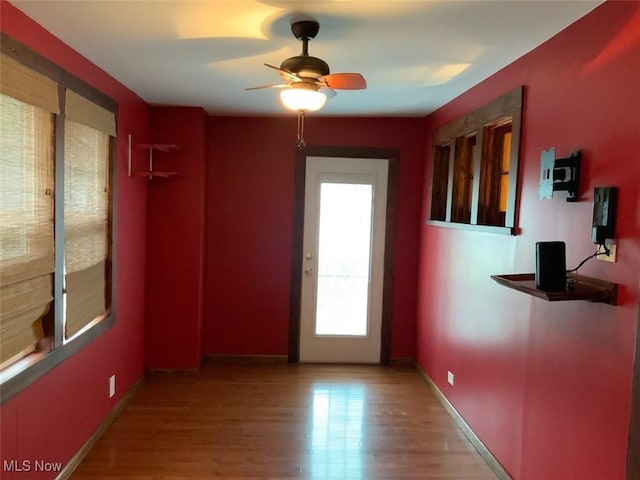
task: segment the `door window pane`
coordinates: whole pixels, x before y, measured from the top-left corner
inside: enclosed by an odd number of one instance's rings
[[[372,204],[373,187],[369,184],[322,183],[320,190],[320,206],[318,268],[318,280],[315,335],[340,335],[363,336],[367,335],[371,246]]]

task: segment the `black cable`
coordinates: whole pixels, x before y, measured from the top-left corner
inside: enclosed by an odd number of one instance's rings
[[[598,250],[593,254],[589,256],[579,263],[577,267],[573,269],[565,271],[568,273],[576,272],[576,275],[580,267],[581,267],[589,260],[600,255],[607,255],[607,257],[610,253],[610,250],[607,248],[605,244],[600,244]],[[603,252],[599,251],[600,246],[601,247],[605,250]]]
[[[575,289],[579,281],[578,278],[578,270],[589,260],[600,255],[609,255],[610,251],[605,244],[600,244],[597,251],[580,262],[576,268],[566,271],[566,273],[571,273],[575,272],[575,274],[567,279],[567,289],[570,291]],[[601,246],[605,251],[599,251]]]

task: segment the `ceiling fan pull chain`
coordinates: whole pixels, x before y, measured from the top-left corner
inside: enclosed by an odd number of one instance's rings
[[[298,127],[296,148],[300,149],[305,148],[304,133],[304,110],[298,110],[298,122],[297,127]]]

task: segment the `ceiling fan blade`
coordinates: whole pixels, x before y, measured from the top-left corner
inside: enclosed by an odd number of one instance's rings
[[[286,70],[284,70],[278,67],[268,64],[265,63],[264,65],[272,69],[277,71],[285,81],[300,81],[300,77]]]
[[[358,73],[338,73],[326,75],[320,78],[321,81],[332,89],[355,90],[362,89],[366,89],[367,86],[366,81],[362,75]]]
[[[333,89],[327,86],[320,86],[318,90],[319,92],[324,94],[327,98],[331,98],[336,96],[337,92]]]
[[[262,89],[281,88],[285,88],[289,86],[288,84],[271,84],[269,85],[265,85],[253,87],[246,88],[243,90],[255,90]]]

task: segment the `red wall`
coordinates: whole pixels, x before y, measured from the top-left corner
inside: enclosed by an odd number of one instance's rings
[[[252,354],[287,355],[296,126],[296,119],[293,115],[285,118],[210,118],[208,134],[209,146],[208,203],[205,312],[203,330],[203,347],[206,354]],[[420,223],[420,205],[416,200],[421,194],[424,119],[381,118],[371,119],[324,118],[314,115],[307,115],[304,139],[308,145],[385,147],[400,149],[398,224],[396,247],[392,357],[414,357],[414,341],[416,264]]]
[[[148,106],[139,98],[114,79],[58,40],[5,1],[1,1],[2,31],[25,44],[47,58],[115,99],[120,105],[118,118],[117,233],[116,323],[113,328],[2,406],[0,412],[1,426],[1,463],[5,460],[41,460],[66,463],[79,450],[96,428],[143,372],[146,198],[146,184],[128,179],[126,166],[127,134],[132,132],[142,137],[147,135]],[[27,478],[34,480],[56,477],[55,475],[33,472],[27,474],[2,472],[2,479]],[[116,373],[116,396],[108,400],[108,377]]]
[[[400,148],[400,178],[392,356],[416,358],[508,471],[518,480],[623,478],[640,271],[640,175],[638,106],[640,6],[637,2],[608,2],[565,31],[426,119],[340,119],[308,115],[306,130],[307,144]],[[148,106],[114,79],[56,39],[2,0],[2,30],[119,101],[118,189],[117,318],[115,327],[1,407],[3,459],[38,459],[67,462],[147,367],[158,368],[194,368],[203,353],[286,355],[287,341],[295,131],[296,118],[209,118],[198,108],[154,108],[150,125]],[[522,83],[526,86],[518,235],[514,237],[421,226],[425,211],[417,200],[428,182],[423,154],[434,129]],[[571,266],[594,250],[589,237],[593,186],[616,185],[620,190],[618,229],[619,263],[588,262],[581,272],[620,283],[620,305],[615,307],[584,302],[548,303],[499,286],[489,279],[490,274],[534,271],[533,246],[539,240],[566,240],[569,262]],[[550,202],[537,199],[540,152],[554,145],[561,156],[581,147],[584,161],[581,202],[565,203],[561,194]],[[168,181],[126,177],[126,134],[138,139],[181,145],[175,167],[184,176]],[[107,400],[107,378],[114,372],[118,377],[116,398]],[[456,373],[455,388],[446,383],[447,369]],[[160,168],[174,168],[169,158],[157,161]]]
[[[521,156],[519,232],[515,237],[423,226],[421,233],[417,330],[417,360],[515,480],[599,480],[624,478],[640,273],[640,121],[640,2],[607,2],[577,23],[428,117],[426,134],[429,153],[431,133],[439,126],[524,83],[526,87]],[[550,303],[497,285],[488,277],[492,274],[534,272],[534,246],[536,241],[559,240],[567,242],[567,264],[572,267],[595,250],[590,240],[593,188],[612,184],[620,189],[617,227],[618,261],[614,264],[591,260],[579,272],[620,284],[619,306],[574,302]],[[538,200],[540,152],[554,146],[559,157],[582,148],[583,166],[579,203],[566,203],[562,192],[550,200]],[[455,373],[455,387],[447,383],[447,370]],[[425,173],[425,192],[430,179]]]
[[[194,369],[199,366],[201,355],[201,331],[202,319],[206,160],[206,114],[202,108],[179,107],[151,107],[151,142],[177,145],[180,150],[174,153],[154,153],[154,170],[179,172],[178,177],[168,179],[156,178],[149,180],[147,217],[148,238],[147,247],[147,285],[146,364],[147,368]],[[146,152],[142,152],[141,161],[145,162]]]

